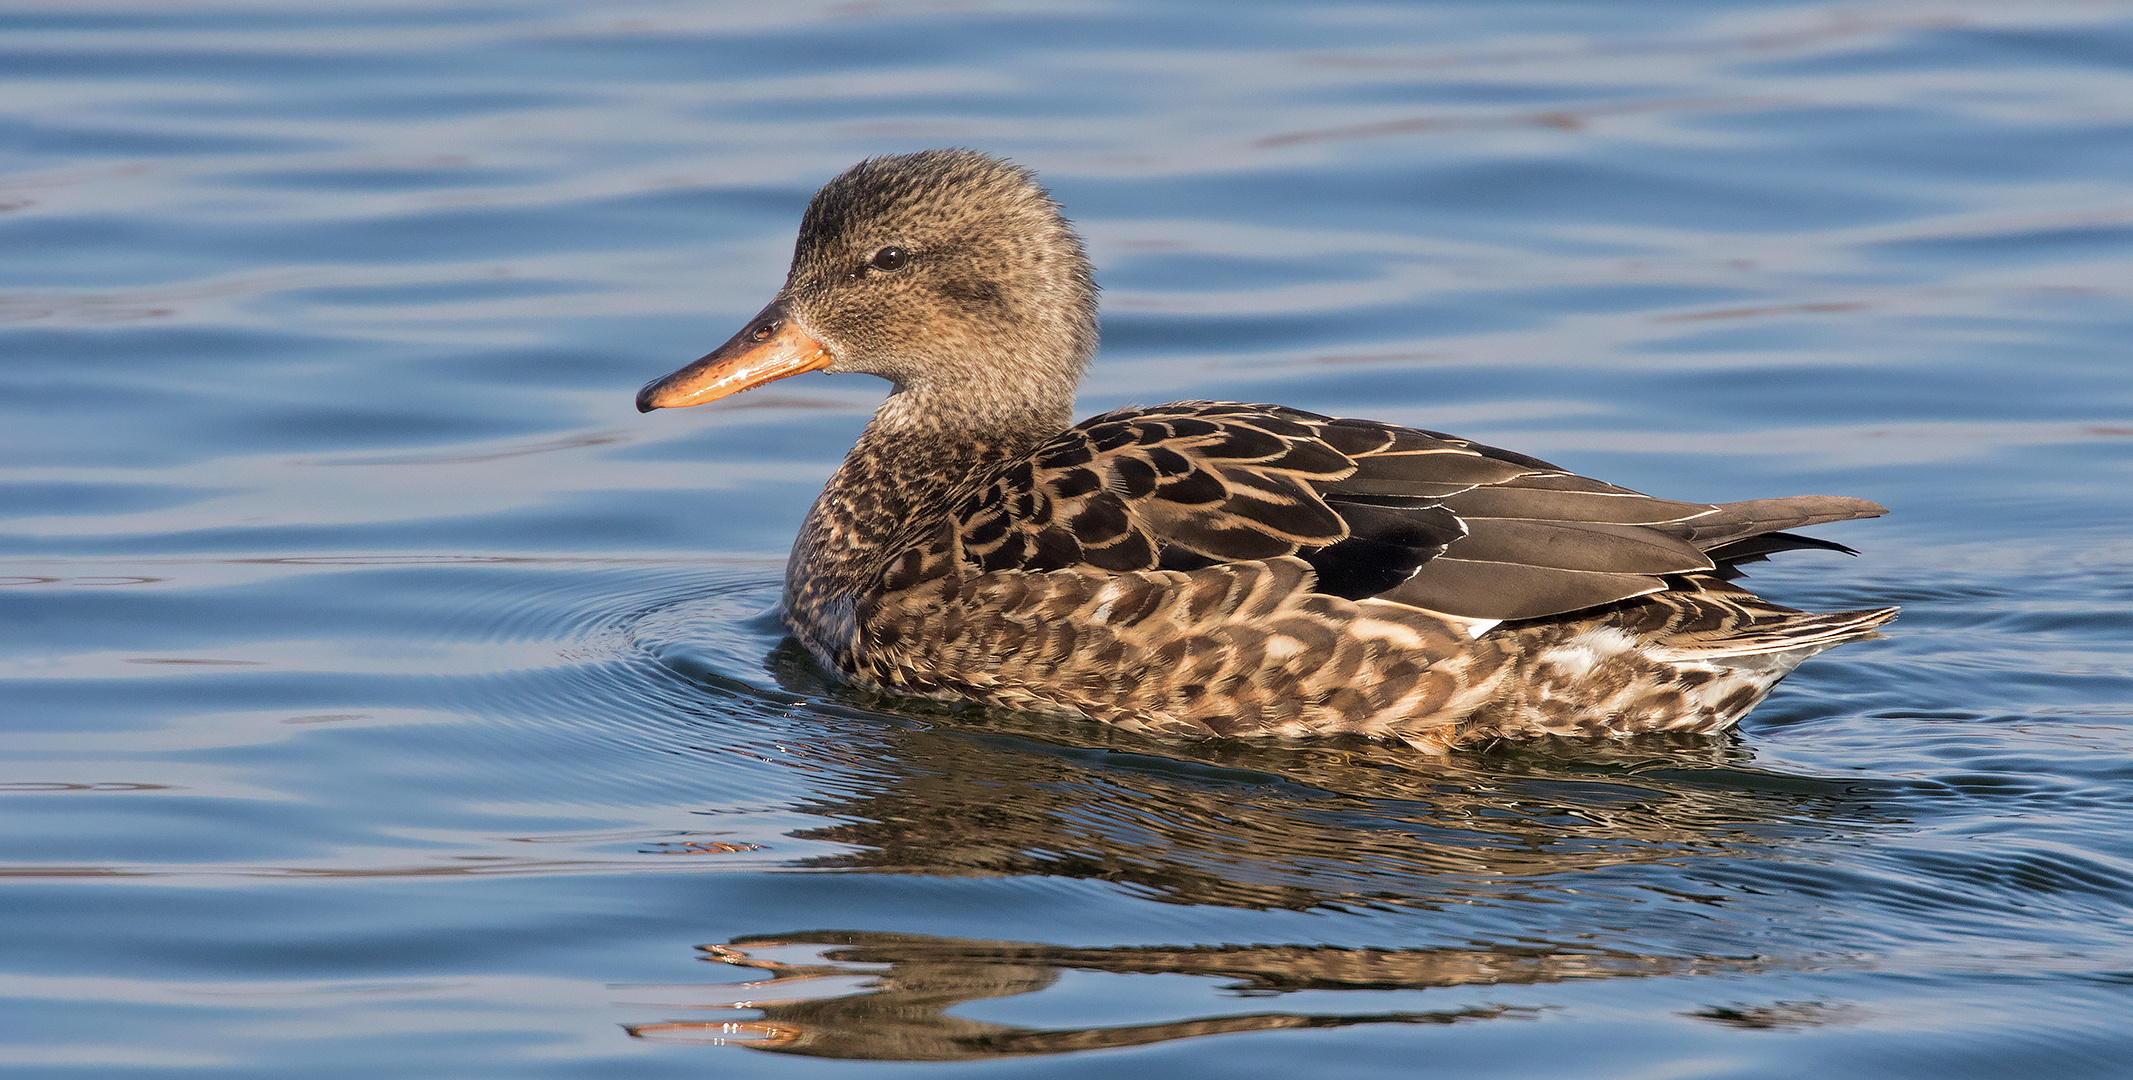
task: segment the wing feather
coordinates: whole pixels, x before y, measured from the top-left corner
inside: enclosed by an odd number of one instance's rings
[[[1023,458],[1005,463],[964,498],[955,515],[963,562],[983,570],[1047,571],[1079,566],[1114,572],[1197,567],[1299,555],[1316,570],[1318,590],[1351,599],[1372,597],[1468,618],[1514,620],[1564,613],[1668,589],[1684,575],[1732,573],[1732,565],[1779,549],[1842,546],[1772,535],[1786,529],[1886,512],[1866,500],[1814,496],[1713,505],[1660,499],[1568,472],[1539,459],[1443,434],[1272,406],[1217,402],[1185,402],[1103,414],[1062,433]]]

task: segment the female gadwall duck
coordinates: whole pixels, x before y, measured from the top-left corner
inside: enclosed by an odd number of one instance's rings
[[[1367,735],[1439,752],[1496,738],[1716,731],[1733,723],[1808,655],[1873,633],[1895,609],[1812,615],[1770,603],[1732,584],[1739,565],[1781,550],[1846,547],[1780,530],[1886,513],[1863,499],[1809,496],[1708,505],[1660,499],[1573,474],[1541,460],[1438,433],[1269,405],[1197,401],[1115,411],[1069,426],[1076,387],[1097,345],[1095,285],[1081,243],[1048,194],[1022,168],[972,151],[942,150],[864,161],[822,187],[805,211],[788,280],[773,302],[724,346],[639,392],[639,410],[700,404],[805,371],[862,372],[890,380],[893,390],[811,509],[788,561],[783,610],[793,632],[822,663],[864,688],[1084,717],[1169,736]]]

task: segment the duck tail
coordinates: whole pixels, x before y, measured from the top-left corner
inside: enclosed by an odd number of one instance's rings
[[[1724,548],[1739,541],[1830,522],[1876,517],[1887,514],[1886,508],[1869,500],[1835,496],[1795,496],[1752,500],[1720,504],[1714,513],[1694,518],[1671,527],[1680,536],[1717,559]],[[1792,547],[1821,545],[1792,543]]]

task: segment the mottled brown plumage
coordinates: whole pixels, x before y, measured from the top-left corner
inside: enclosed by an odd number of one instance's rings
[[[1107,413],[1068,428],[1074,390],[1095,347],[1095,289],[1081,245],[1048,196],[1022,169],[971,151],[935,151],[866,161],[826,185],[807,209],[785,289],[727,345],[640,393],[640,409],[695,404],[802,371],[870,372],[895,387],[808,516],[788,563],[785,615],[796,636],[826,665],[873,689],[1097,718],[1136,731],[1183,736],[1370,735],[1440,751],[1499,737],[1719,730],[1738,719],[1804,658],[1886,624],[1895,609],[1816,615],[1774,605],[1730,584],[1740,564],[1793,548],[1848,548],[1783,530],[1886,512],[1866,500],[1812,496],[1711,505],[1654,498],[1455,436],[1266,405],[1196,401]]]

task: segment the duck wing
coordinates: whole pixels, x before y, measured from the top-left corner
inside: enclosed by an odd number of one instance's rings
[[[1318,590],[1350,599],[1373,597],[1470,619],[1513,620],[1564,613],[1667,589],[1669,575],[1717,571],[1787,548],[1831,545],[1782,533],[1783,529],[1886,512],[1866,500],[1814,496],[1713,505],[1660,499],[1577,475],[1538,459],[1439,433],[1272,406],[1219,402],[1182,402],[1108,413],[1083,421],[987,479],[959,503],[955,517],[964,561],[981,570],[1180,570],[1299,554],[1318,572]]]
[[[966,560],[985,570],[1051,570],[1080,565],[1115,571],[1192,567],[1168,564],[1194,560],[1199,565],[1267,559],[1336,544],[1350,537],[1350,525],[1324,498],[1321,488],[1355,472],[1355,463],[1298,419],[1318,417],[1264,406],[1188,402],[1102,414],[1067,430],[998,473],[963,500],[956,511]],[[1444,543],[1460,532],[1450,515],[1439,515]]]

